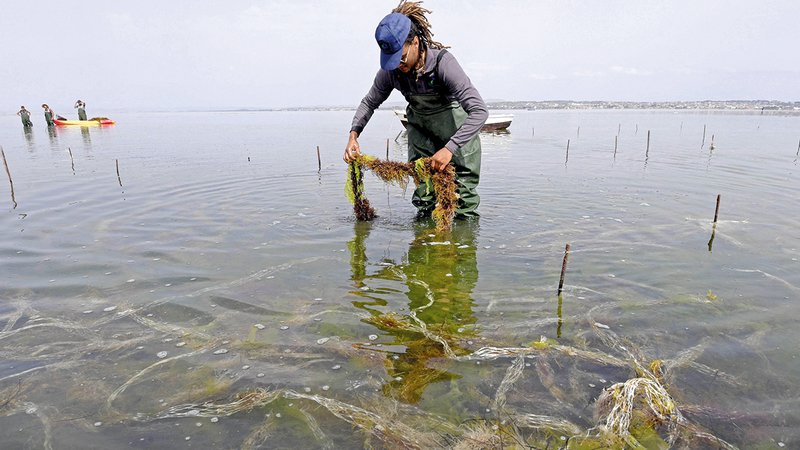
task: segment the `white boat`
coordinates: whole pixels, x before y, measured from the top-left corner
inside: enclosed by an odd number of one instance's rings
[[[507,128],[510,126],[514,116],[513,114],[490,114],[483,126],[481,130],[485,132],[490,131],[502,130]],[[395,115],[399,116],[399,118],[403,126],[407,128],[407,121],[405,112],[403,111],[394,110]]]

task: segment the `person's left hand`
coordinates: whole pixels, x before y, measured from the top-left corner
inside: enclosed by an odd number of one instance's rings
[[[434,154],[432,158],[431,164],[431,168],[435,171],[443,171],[450,162],[453,155],[446,147],[441,149]]]

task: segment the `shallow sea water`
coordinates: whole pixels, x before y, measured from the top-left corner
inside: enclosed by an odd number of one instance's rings
[[[605,388],[642,376],[637,367],[661,360],[663,384],[695,437],[701,430],[740,448],[800,447],[800,275],[799,116],[779,112],[650,111],[517,111],[508,133],[482,134],[481,220],[455,223],[452,233],[437,236],[429,220],[416,220],[408,192],[365,174],[365,193],[380,216],[371,223],[356,223],[344,193],[346,166],[341,159],[352,112],[118,112],[115,127],[46,129],[41,118],[27,134],[13,115],[0,116],[0,138],[13,184],[0,179],[0,432],[4,448],[222,448],[460,448],[482,426],[510,446],[523,440],[532,448],[582,448],[578,436],[595,433],[604,422],[596,401]],[[392,112],[378,111],[360,139],[363,152],[383,158],[405,161],[405,139]],[[669,432],[663,426],[644,446],[660,449]],[[557,292],[566,243],[571,245],[561,297]],[[699,438],[691,448],[725,448]],[[717,195],[721,195],[718,223],[713,224]]]

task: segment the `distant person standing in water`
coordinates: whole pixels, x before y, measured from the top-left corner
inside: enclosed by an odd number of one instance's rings
[[[31,120],[30,119],[30,112],[23,106],[22,105],[20,111],[17,112],[17,115],[21,117],[22,123],[24,127],[30,127],[33,125]]]
[[[85,103],[78,99],[73,107],[78,109],[78,116],[79,120],[85,121],[87,118],[85,110]]]
[[[408,121],[408,160],[413,161],[425,157],[432,157],[431,169],[441,172],[449,163],[455,167],[457,192],[459,196],[456,213],[459,218],[476,217],[480,199],[477,190],[481,161],[481,146],[479,133],[488,116],[488,109],[483,99],[453,55],[441,44],[432,40],[433,34],[425,14],[432,12],[420,7],[420,3],[402,0],[392,13],[383,18],[376,29],[375,37],[380,49],[380,68],[371,88],[361,102],[352,121],[349,139],[343,158],[348,164],[361,154],[357,139],[375,111],[390,95],[394,89],[399,90],[407,100],[406,116]],[[420,216],[429,216],[435,205],[434,195],[423,184],[413,193],[412,201]]]
[[[54,114],[52,110],[47,104],[43,104],[42,106],[44,110],[44,115],[48,126],[52,126],[55,125],[54,120]]]

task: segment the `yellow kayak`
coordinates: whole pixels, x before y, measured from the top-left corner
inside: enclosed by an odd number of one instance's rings
[[[111,125],[115,124],[115,121],[107,118],[96,118],[89,120],[73,120],[55,119],[54,122],[57,125],[67,125],[88,126]]]

